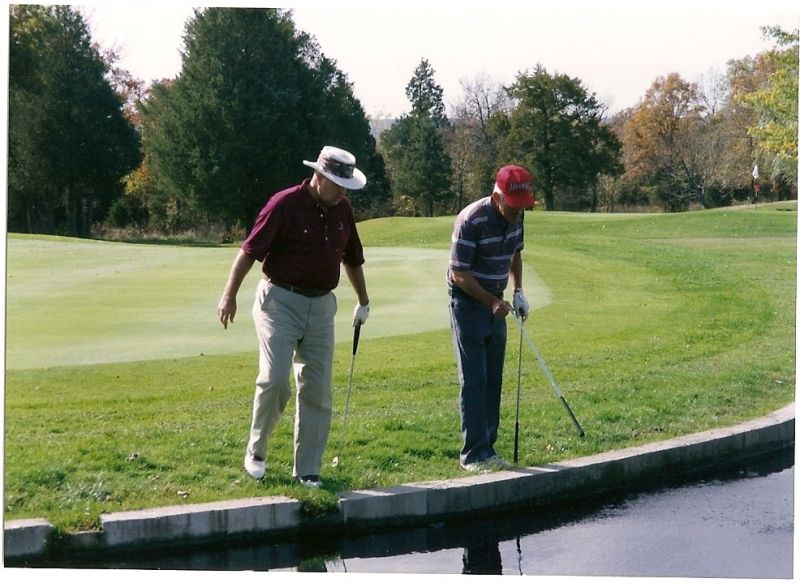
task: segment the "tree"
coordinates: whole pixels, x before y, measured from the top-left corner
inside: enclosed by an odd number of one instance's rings
[[[700,98],[697,85],[686,82],[676,72],[664,77],[658,77],[647,91],[643,100],[634,110],[625,127],[625,166],[629,174],[638,180],[649,184],[666,209],[673,211],[685,209],[690,202],[701,200],[703,178],[697,163],[698,134],[703,123],[704,107]]]
[[[406,94],[412,105],[411,113],[402,117],[388,130],[381,135],[381,147],[394,188],[395,195],[410,200],[414,208],[432,216],[446,206],[451,198],[451,163],[445,148],[444,132],[448,125],[442,100],[443,91],[434,80],[434,71],[424,58],[415,70],[414,74],[406,87]]]
[[[332,144],[352,151],[370,180],[362,198],[368,197],[374,185],[380,188],[382,183],[367,119],[346,78],[321,52],[311,37],[295,28],[290,10],[251,8],[208,8],[196,11],[185,27],[182,71],[174,83],[157,85],[142,107],[145,119],[143,139],[154,172],[168,191],[226,226],[249,225],[269,194],[295,183],[308,172],[301,161],[315,158],[323,145]]]
[[[443,101],[443,90],[435,81],[434,76],[435,72],[427,60],[423,59],[414,71],[411,79],[405,89],[406,95],[412,105],[411,116],[430,119],[436,128],[443,128],[448,124]]]
[[[754,91],[743,95],[740,99],[756,111],[759,119],[748,130],[750,135],[756,139],[758,146],[765,158],[769,158],[776,176],[782,176],[797,186],[798,93],[798,50],[800,35],[797,30],[791,33],[785,31],[778,27],[763,27],[764,35],[773,39],[780,48],[767,52],[763,57],[769,70],[766,82]]]
[[[603,124],[604,109],[593,94],[589,95],[579,80],[562,74],[551,75],[540,65],[531,73],[520,73],[508,92],[515,104],[508,119],[508,133],[502,144],[501,155],[505,161],[515,161],[531,170],[535,187],[543,194],[547,211],[556,209],[555,195],[558,190],[575,194],[583,194],[593,189],[601,173],[618,173],[621,169],[618,162],[620,146],[615,134]]]
[[[80,13],[68,6],[13,5],[10,10],[9,125],[9,230],[89,236],[93,223],[104,219],[111,204],[122,192],[122,178],[137,165],[140,157],[138,137],[132,125],[123,115],[123,104],[106,78],[110,68],[91,41],[87,25]]]
[[[454,106],[454,116],[450,123],[447,135],[447,147],[453,168],[454,190],[458,197],[457,209],[461,209],[466,203],[486,195],[491,190],[497,170],[501,166],[498,157],[500,138],[496,121],[507,118],[509,107],[509,99],[506,91],[500,84],[491,80],[486,76],[479,76],[473,79],[460,81],[464,98]]]

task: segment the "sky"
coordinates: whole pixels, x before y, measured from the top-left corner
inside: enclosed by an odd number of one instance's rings
[[[557,73],[580,79],[585,87],[613,112],[636,105],[656,78],[676,71],[687,81],[698,82],[724,73],[727,61],[756,54],[773,46],[763,38],[760,26],[778,25],[790,31],[800,27],[800,4],[784,0],[755,0],[748,3],[676,0],[642,8],[648,2],[568,0],[542,2],[518,0],[452,0],[443,2],[410,0],[401,3],[369,2],[362,0],[298,0],[268,5],[293,9],[296,27],[314,36],[325,54],[334,60],[353,84],[354,92],[369,116],[393,118],[411,109],[404,89],[422,58],[427,59],[434,71],[434,80],[444,89],[444,101],[449,111],[462,98],[462,82],[482,77],[510,85],[520,72],[531,71],[540,63],[551,75]],[[192,14],[192,3],[113,0],[97,4],[80,4],[88,18],[95,40],[105,48],[116,47],[121,57],[119,65],[146,82],[179,74],[181,62],[180,53],[184,23]],[[234,3],[219,1],[214,6],[266,6],[241,0]]]

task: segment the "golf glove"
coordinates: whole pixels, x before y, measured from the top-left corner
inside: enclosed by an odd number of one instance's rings
[[[370,305],[369,304],[363,305],[357,304],[354,313],[353,328],[358,324],[364,324],[369,316]]]
[[[530,307],[528,302],[525,297],[521,289],[513,294],[513,300],[512,304],[513,308],[517,315],[521,317],[524,322],[528,318],[529,312]]]

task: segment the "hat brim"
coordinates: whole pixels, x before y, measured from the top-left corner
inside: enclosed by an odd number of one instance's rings
[[[354,168],[352,178],[342,178],[334,175],[323,169],[315,162],[304,160],[303,164],[313,169],[331,181],[340,186],[350,190],[358,190],[363,188],[367,182],[366,176],[358,168]]]
[[[507,194],[503,193],[506,203],[513,208],[530,208],[535,206],[536,201],[531,191],[527,191],[525,192],[520,192]]]

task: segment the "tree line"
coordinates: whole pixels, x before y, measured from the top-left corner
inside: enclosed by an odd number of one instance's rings
[[[635,209],[685,210],[693,205],[722,206],[754,198],[797,198],[797,107],[798,31],[764,28],[776,47],[757,56],[729,61],[727,73],[692,84],[674,73],[656,79],[638,105],[613,115],[579,79],[548,71],[539,63],[506,86],[485,76],[462,81],[462,96],[448,118],[433,66],[422,58],[405,88],[411,109],[376,138],[350,81],[310,35],[296,28],[290,10],[255,8],[197,8],[184,27],[181,73],[146,86],[115,65],[117,56],[93,43],[85,17],[71,6],[11,5],[10,13],[8,231],[91,236],[108,227],[130,227],[170,234],[210,226],[229,239],[241,237],[267,196],[309,174],[301,160],[315,157],[322,145],[333,144],[352,151],[369,179],[366,189],[349,194],[359,217],[450,214],[491,191],[497,167],[512,161],[532,170],[537,197],[546,210],[621,211]]]

